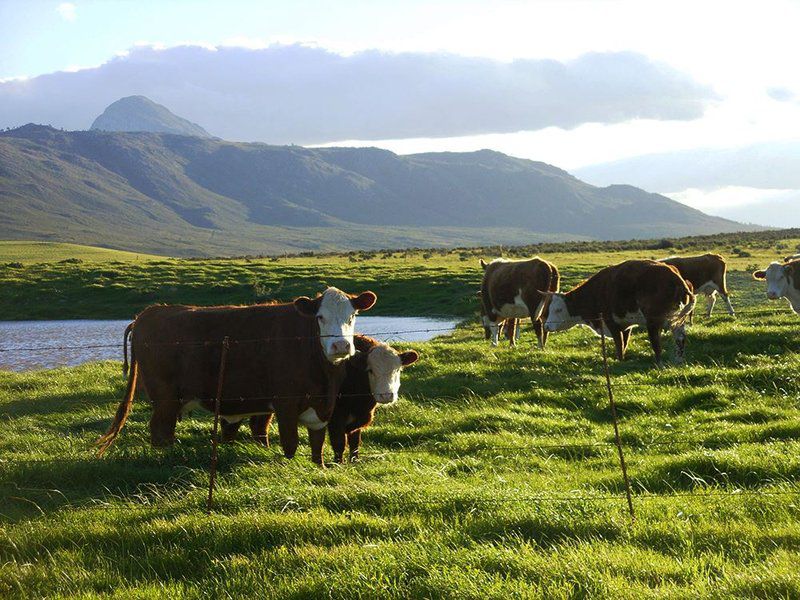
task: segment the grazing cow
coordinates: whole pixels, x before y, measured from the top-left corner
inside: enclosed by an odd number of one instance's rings
[[[764,270],[760,270],[753,273],[753,277],[758,280],[765,280],[767,283],[767,297],[771,300],[776,300],[780,298],[785,298],[789,301],[794,312],[800,315],[800,260],[793,260],[785,263],[773,262]]]
[[[656,261],[644,260],[630,260],[603,269],[567,293],[552,293],[545,327],[550,331],[566,330],[576,325],[587,325],[598,334],[602,332],[613,338],[618,359],[623,360],[632,328],[636,326],[646,326],[657,363],[661,364],[661,330],[667,326],[671,327],[676,344],[676,360],[682,363],[685,345],[684,322],[695,305],[695,297],[687,283],[674,267]]]
[[[682,257],[670,257],[658,261],[674,266],[685,280],[692,284],[695,294],[705,294],[707,301],[706,318],[711,316],[716,300],[716,294],[720,295],[725,303],[727,311],[731,316],[735,317],[735,313],[730,301],[726,283],[726,275],[727,267],[724,258],[717,254],[705,254],[700,256]],[[693,318],[690,314],[690,323]]]
[[[481,289],[481,299],[483,306],[482,316],[484,327],[489,329],[492,346],[498,344],[500,326],[505,320],[530,317],[534,327],[540,348],[545,348],[548,333],[542,325],[542,318],[548,298],[546,292],[555,292],[559,290],[560,275],[554,264],[536,257],[529,260],[512,261],[499,258],[487,263],[481,259],[480,263],[484,271]],[[515,339],[516,335],[512,330],[511,336]]]
[[[262,413],[267,409],[275,411],[279,424],[281,445],[287,458],[294,457],[298,443],[297,422],[308,426],[313,460],[321,462],[324,429],[332,413],[346,369],[346,360],[355,353],[353,342],[356,313],[373,307],[376,300],[375,293],[365,292],[357,296],[347,294],[335,288],[329,288],[314,299],[299,297],[292,303],[240,307],[150,306],[136,317],[131,334],[131,367],[126,393],[108,430],[98,441],[101,455],[111,445],[123,426],[130,411],[137,383],[140,379],[154,408],[150,421],[151,442],[155,447],[173,444],[178,415],[199,406],[213,411],[218,379],[223,339],[228,336],[230,343],[226,364],[220,414],[226,417]]]
[[[328,432],[336,463],[344,462],[345,443],[349,448],[350,461],[357,461],[361,439],[361,430],[372,423],[374,412],[378,404],[388,404],[396,401],[400,385],[400,375],[403,368],[417,362],[418,352],[411,350],[399,353],[389,346],[367,336],[355,335],[354,342],[357,354],[347,361],[347,370],[333,414],[328,424]],[[250,426],[254,439],[268,446],[268,429],[272,418],[271,414],[250,416]],[[225,439],[230,440],[235,437],[239,423],[224,423],[223,428]]]

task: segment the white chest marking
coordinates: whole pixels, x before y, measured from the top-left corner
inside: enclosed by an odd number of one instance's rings
[[[520,292],[515,296],[513,304],[503,304],[496,312],[497,316],[505,319],[510,318],[525,318],[529,316],[529,312],[528,308],[523,301]]]
[[[299,421],[308,428],[314,430],[320,430],[327,426],[327,421],[321,421],[313,408],[309,408],[299,415]]]

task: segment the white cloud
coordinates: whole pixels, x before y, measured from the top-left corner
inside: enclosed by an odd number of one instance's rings
[[[676,70],[635,53],[592,53],[562,62],[551,60],[519,60],[509,63],[437,52],[396,54],[372,50],[345,56],[317,47],[294,44],[257,49],[187,45],[162,50],[151,45],[138,46],[95,69],[39,76],[22,86],[0,85],[0,126],[40,121],[67,128],[85,128],[110,102],[132,94],[145,95],[221,137],[234,140],[308,144],[347,139],[433,138],[540,130],[550,127],[571,129],[586,123],[618,123],[636,119],[679,121],[698,119],[716,98],[713,90]]]
[[[712,189],[704,189],[692,188],[668,195],[672,199],[712,215],[719,216],[743,222],[783,228],[800,226],[800,189],[766,189],[737,186],[726,186]]]
[[[61,17],[65,20],[69,22],[73,22],[77,19],[76,8],[76,4],[69,2],[62,2],[57,6],[56,10]]]

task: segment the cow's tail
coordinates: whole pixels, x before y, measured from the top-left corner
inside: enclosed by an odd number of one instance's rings
[[[138,362],[132,357],[130,373],[128,377],[127,388],[123,399],[118,406],[114,419],[105,434],[98,438],[95,443],[99,446],[97,454],[98,457],[103,455],[107,449],[111,446],[122,429],[131,411],[133,400],[135,393],[138,375]]]
[[[683,286],[677,287],[675,295],[675,301],[682,305],[681,309],[671,320],[671,326],[674,328],[685,324],[694,310],[696,305],[696,297],[691,286],[688,282],[683,281]]]
[[[129,366],[128,357],[128,343],[131,332],[132,332],[135,321],[127,325],[124,331],[123,338],[123,375],[126,376],[128,375]],[[131,360],[134,360],[133,353],[133,349],[131,346]]]

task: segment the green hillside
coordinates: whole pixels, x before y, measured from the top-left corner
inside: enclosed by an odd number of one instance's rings
[[[489,151],[401,156],[380,149],[314,148],[236,143],[213,139],[152,133],[65,132],[42,126],[29,125],[0,134],[0,238],[70,242],[177,256],[256,254],[363,248],[453,246],[519,244],[568,239],[620,239],[737,231],[746,226],[700,213],[667,198],[628,186],[593,187],[554,167]]]

